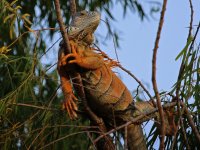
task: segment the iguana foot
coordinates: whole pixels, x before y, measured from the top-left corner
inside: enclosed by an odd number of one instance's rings
[[[80,56],[77,52],[77,47],[75,47],[75,45],[70,43],[71,47],[72,53],[69,54],[65,56],[64,55],[61,61],[61,64],[59,65],[63,66],[67,64],[70,64],[75,63],[80,64],[81,62],[82,61]]]
[[[70,94],[68,94],[66,99],[65,97],[65,101],[64,99],[62,106],[62,109],[67,110],[68,114],[71,120],[72,119],[76,119],[77,118],[77,114],[76,112],[78,109],[77,104],[74,102],[79,100],[74,96],[74,94],[73,93]]]

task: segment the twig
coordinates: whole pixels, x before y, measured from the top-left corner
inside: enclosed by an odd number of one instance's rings
[[[156,60],[158,47],[161,33],[162,27],[163,26],[165,10],[166,10],[167,0],[163,0],[163,5],[160,18],[157,34],[155,43],[153,51],[152,68],[152,79],[153,87],[157,101],[158,110],[161,120],[161,126],[160,143],[160,150],[164,150],[165,131],[164,115],[163,110],[161,103],[160,96],[158,90],[156,79]]]
[[[183,107],[186,114],[186,116],[191,127],[196,137],[200,144],[200,135],[197,128],[194,123],[191,117],[191,115],[189,111],[188,112],[188,108],[184,105],[185,104],[181,102],[182,107]]]
[[[197,29],[195,33],[194,37],[191,44],[189,48],[190,50],[193,46],[194,44],[194,40],[195,41],[199,31],[200,27],[200,20],[199,23],[197,27]]]
[[[137,81],[138,83],[143,89],[149,97],[150,99],[150,101],[151,99],[154,106],[155,108],[156,106],[156,104],[152,96],[151,95],[142,83],[137,77],[128,70],[123,67],[120,65],[119,64],[119,68],[120,68],[128,74],[135,79],[136,83]]]
[[[43,127],[39,133],[37,133],[36,137],[33,139],[27,149],[28,150],[29,150],[33,147],[31,147],[38,138],[46,129],[46,127],[47,125]]]
[[[124,150],[128,150],[127,143],[128,136],[127,138],[128,135],[127,127],[127,125],[124,130],[125,130],[124,135]]]
[[[174,138],[170,148],[170,150],[174,150],[176,145],[175,145],[177,141],[178,133],[178,129],[174,134]]]
[[[43,149],[51,145],[63,140],[72,136],[78,135],[79,134],[83,134],[84,132],[84,134],[88,132],[90,132],[90,131],[79,131],[81,132],[72,133],[62,137],[50,142],[50,143],[47,144],[42,147],[41,147],[37,150],[39,150]],[[94,131],[91,131],[91,133],[92,132]]]
[[[43,110],[54,111],[58,110],[59,109],[52,108],[41,106],[34,105],[30,104],[22,103],[7,103],[11,105],[21,106],[30,107]]]
[[[186,150],[190,150],[191,149],[188,143],[187,137],[185,129],[182,118],[181,116],[180,121],[181,131],[182,131],[184,142],[186,146]]]
[[[190,38],[192,30],[193,20],[194,11],[193,8],[192,0],[189,0],[190,8],[191,13],[190,18],[189,32],[188,35],[187,40],[187,42],[189,38]]]
[[[70,0],[70,11],[73,18],[76,12],[76,4],[75,0]]]
[[[187,137],[186,135],[184,126],[182,118],[182,113],[180,109],[180,100],[177,99],[176,102],[177,100],[177,108],[178,114],[178,118],[179,122],[178,120],[178,126],[180,126],[183,136],[184,142],[186,145],[187,150],[190,150],[190,148],[188,144]]]
[[[96,150],[98,149],[96,147],[94,141],[90,133],[91,132],[87,132],[87,135],[92,143],[93,149]]]
[[[53,47],[61,38],[61,37],[57,40],[46,50],[45,51],[39,58],[40,59]]]
[[[180,104],[184,111],[188,120],[189,124],[191,127],[196,137],[200,144],[200,135],[198,130],[193,121],[191,117],[191,115],[188,109],[185,105],[184,103],[179,100],[177,101],[180,101]]]
[[[54,0],[55,6],[56,11],[57,19],[58,22],[60,27],[60,31],[62,35],[64,43],[65,51],[66,55],[67,54],[71,52],[71,48],[70,46],[68,37],[67,32],[65,29],[64,23],[62,19],[61,13],[59,0]]]
[[[176,96],[179,100],[179,93],[181,85],[181,82],[179,82],[183,75],[184,69],[185,71],[184,59],[183,59],[181,64],[178,76],[177,82],[178,84],[177,85],[176,92]],[[193,22],[193,14],[194,12],[192,2],[193,1],[189,0],[191,13],[190,20],[189,30],[187,40],[188,42],[191,35]],[[196,39],[194,38],[193,40],[189,49],[191,49],[194,42],[193,41]]]

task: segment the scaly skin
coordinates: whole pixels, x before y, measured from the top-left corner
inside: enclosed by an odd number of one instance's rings
[[[91,108],[97,115],[102,117],[109,126],[114,127],[114,123],[116,120],[116,125],[120,125],[129,121],[140,113],[149,110],[154,109],[153,105],[148,102],[140,102],[136,104],[140,111],[138,111],[133,105],[133,100],[131,94],[121,80],[112,72],[111,67],[116,62],[106,62],[103,56],[94,52],[94,50],[89,46],[93,41],[93,33],[99,23],[100,17],[99,13],[91,13],[95,16],[92,20],[91,17],[88,13],[84,11],[77,14],[72,22],[68,32],[70,36],[70,42],[72,53],[67,55],[65,55],[63,46],[61,41],[58,59],[58,70],[61,80],[61,84],[65,99],[63,103],[63,109],[66,109],[71,119],[77,118],[76,112],[78,108],[76,103],[77,99],[74,94],[72,89],[73,79],[70,78],[70,74],[76,72],[80,73],[88,102]],[[128,146],[129,150],[143,150],[147,149],[142,129],[140,125],[132,124],[128,126]],[[169,121],[169,127],[173,126],[173,121],[166,120],[167,124]],[[89,22],[86,21],[87,18]]]
[[[119,112],[126,111],[127,108],[133,101],[132,97],[126,86],[124,84],[112,71],[109,63],[105,62],[102,56],[96,53],[89,47],[84,46],[80,45],[76,42],[70,41],[71,46],[72,50],[72,53],[64,56],[64,52],[60,52],[61,56],[59,64],[60,64],[60,72],[62,72],[62,67],[67,67],[69,72],[71,71],[72,65],[76,65],[76,70],[73,70],[80,73],[82,78],[85,91],[88,102],[92,110],[98,115],[102,117],[105,121],[107,123],[114,127],[114,120],[116,120],[118,125],[126,122],[128,120],[124,120],[124,118],[120,118],[124,115],[112,115]],[[128,139],[132,139],[131,140],[130,144],[134,143],[135,144],[129,147],[137,147],[141,149],[141,150],[145,149],[146,145],[142,131],[141,126],[139,125],[130,125],[128,127],[130,131],[134,131],[130,134],[128,134]],[[71,102],[69,106],[68,103],[65,103],[65,106],[71,118],[76,117],[76,113],[77,107],[75,103]],[[69,95],[76,100],[73,95],[72,90],[69,86],[68,81],[67,83],[63,82],[64,85],[66,85],[67,93]],[[70,95],[68,91],[71,91]]]
[[[99,23],[100,19],[100,14],[92,12],[88,12],[82,11],[76,15],[70,26],[68,30],[69,37],[72,50],[72,54],[64,55],[63,42],[60,43],[60,47],[58,59],[58,71],[60,76],[62,88],[64,95],[65,99],[63,103],[63,108],[67,110],[70,118],[73,119],[77,117],[76,112],[78,108],[76,104],[77,98],[74,96],[70,79],[70,75],[74,72],[80,72],[83,82],[85,88],[86,94],[87,99],[90,106],[98,115],[104,117],[105,120],[110,120],[109,124],[113,124],[114,117],[112,111],[122,111],[126,109],[131,102],[132,104],[132,98],[130,93],[126,87],[123,83],[110,69],[115,63],[112,62],[108,64],[103,59],[103,57],[96,53],[88,46],[93,42],[94,38],[93,33]],[[145,147],[146,145],[145,141],[141,143],[141,142],[138,143],[136,138],[133,142],[137,143],[136,147]],[[143,133],[141,132],[140,137],[144,139]],[[141,130],[142,131],[141,127],[137,126]],[[138,130],[133,131],[137,132]],[[73,84],[73,78],[72,80]]]
[[[97,27],[100,21],[100,15],[97,11],[90,12],[83,10],[84,11],[77,12],[74,17],[67,30],[68,31],[69,39],[81,43],[81,45],[89,45],[93,42],[94,38],[93,33]],[[62,89],[65,98],[63,102],[63,109],[66,109],[68,113],[70,118],[73,119],[77,117],[76,111],[77,109],[76,103],[77,99],[74,95],[73,92],[71,84],[71,79],[70,75],[73,71],[72,72],[73,65],[71,66],[67,66],[63,67],[64,63],[63,65],[61,60],[65,55],[64,51],[63,41],[60,42],[60,47],[58,55],[58,63],[57,67],[60,77]]]

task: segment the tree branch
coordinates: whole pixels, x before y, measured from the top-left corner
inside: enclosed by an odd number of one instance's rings
[[[70,0],[70,11],[73,18],[76,12],[76,4],[75,0]]]
[[[149,92],[138,78],[128,70],[123,67],[120,65],[119,64],[119,68],[120,68],[128,74],[133,78],[134,78],[137,83],[138,81],[138,83],[143,89],[149,97],[150,99],[150,101],[151,99],[154,106],[155,108],[156,106],[156,104],[153,98]]]
[[[186,116],[191,127],[196,137],[200,144],[200,135],[198,130],[193,121],[191,117],[191,115],[187,108],[184,104],[185,103],[181,102],[182,107],[183,107],[186,114]]]
[[[164,16],[166,8],[167,2],[167,0],[163,0],[163,5],[160,18],[157,34],[155,44],[153,51],[152,68],[152,79],[153,87],[157,101],[157,104],[159,113],[161,120],[161,127],[160,144],[160,149],[163,149],[164,150],[164,148],[165,130],[164,118],[163,109],[161,103],[160,96],[158,90],[156,79],[156,61],[157,53],[159,42],[160,37],[163,24],[164,20]]]
[[[64,43],[65,51],[66,55],[67,54],[71,52],[71,48],[69,42],[67,31],[66,32],[64,24],[61,14],[60,5],[59,0],[54,0],[55,6],[56,11],[57,19],[58,22],[60,27],[60,31],[62,35]]]
[[[192,28],[193,24],[193,18],[194,12],[193,7],[192,0],[189,0],[190,8],[191,13],[190,18],[189,32],[188,35],[187,40],[187,42],[190,37],[192,33],[192,30],[193,26]]]

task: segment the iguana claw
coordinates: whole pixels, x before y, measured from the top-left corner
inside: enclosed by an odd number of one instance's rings
[[[68,54],[62,58],[61,63],[62,66],[66,65],[68,62],[68,64],[77,63],[77,64],[81,63],[81,58],[78,54],[76,48],[74,44],[70,43],[72,51],[72,53]],[[68,60],[71,58],[74,58],[72,60]]]
[[[74,102],[79,100],[74,96],[74,94],[73,93],[69,94],[68,93],[67,99],[64,100],[62,105],[62,109],[67,110],[68,114],[71,120],[72,119],[76,119],[77,118],[77,114],[76,112],[78,109],[77,104]]]

